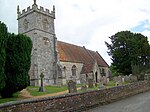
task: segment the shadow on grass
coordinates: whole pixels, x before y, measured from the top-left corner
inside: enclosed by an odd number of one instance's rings
[[[10,102],[11,101],[15,101],[21,99],[19,96],[19,92],[16,93],[15,94],[14,92],[13,97],[9,98],[2,98],[0,95],[0,104],[3,103]]]

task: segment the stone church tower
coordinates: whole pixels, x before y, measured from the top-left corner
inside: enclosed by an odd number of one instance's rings
[[[37,4],[36,5],[36,0],[34,0],[34,5],[33,3],[32,7],[28,7],[26,11],[25,8],[21,13],[18,6],[17,10],[18,18],[18,33],[20,33],[24,34],[28,36],[32,39],[33,45],[31,61],[31,65],[29,73],[30,77],[30,85],[34,85],[35,86],[40,85],[40,74],[43,73],[44,75],[44,84],[47,85],[53,85],[56,83],[57,73],[56,71],[57,67],[57,61],[56,42],[55,31],[54,26],[55,12],[55,8],[53,5],[53,9],[51,12],[47,9],[45,9],[42,7],[39,8]]]

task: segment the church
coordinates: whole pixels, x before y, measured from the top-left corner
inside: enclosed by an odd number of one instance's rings
[[[17,16],[18,24],[18,33],[24,34],[30,37],[33,43],[33,45],[31,57],[31,65],[29,73],[30,79],[30,85],[37,86],[41,85],[40,84],[40,78],[41,72],[44,76],[44,85],[66,85],[69,80],[73,80],[77,82],[76,83],[80,84],[84,81],[88,82],[89,79],[93,80],[94,83],[99,83],[101,78],[104,76],[107,78],[110,74],[109,66],[106,62],[96,50],[96,52],[91,50],[87,49],[83,45],[83,47],[60,41],[58,41],[55,32],[54,20],[55,18],[55,7],[54,5],[52,11],[49,10],[37,5],[36,0],[34,0],[32,7],[26,7],[28,8],[21,11],[20,10],[18,5],[17,9],[17,13],[18,17]]]

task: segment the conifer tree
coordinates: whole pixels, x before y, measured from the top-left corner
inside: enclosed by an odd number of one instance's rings
[[[133,73],[132,68],[135,66],[140,66],[140,68],[147,66],[150,62],[150,49],[147,37],[139,33],[133,33],[129,31],[121,31],[110,37],[111,43],[110,44],[106,42],[105,42],[108,48],[108,53],[112,58],[113,63],[112,64],[118,72],[123,74],[124,75],[128,75]],[[143,70],[139,71],[142,72],[142,71]],[[140,74],[135,74],[138,75]]]
[[[29,78],[29,77],[28,73],[30,68],[31,58],[32,42],[30,38],[24,35],[18,34],[20,35],[8,34],[8,37],[6,51],[6,56],[5,69],[6,79],[5,83],[6,83],[5,87],[2,89],[1,94],[2,97],[11,97],[15,92],[20,91],[28,86]]]
[[[5,85],[5,81],[6,77],[4,71],[5,71],[4,66],[5,68],[5,62],[6,54],[5,49],[6,45],[7,33],[7,28],[5,24],[1,22],[0,23],[0,92]]]

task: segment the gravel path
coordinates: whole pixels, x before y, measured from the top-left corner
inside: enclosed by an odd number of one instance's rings
[[[33,96],[25,89],[24,88],[21,92],[21,97],[28,98],[41,98],[45,97],[56,96],[64,94],[67,94],[68,92],[68,90],[60,92],[49,94],[42,95],[38,96]],[[76,89],[78,90],[82,88],[80,87],[78,88]]]

